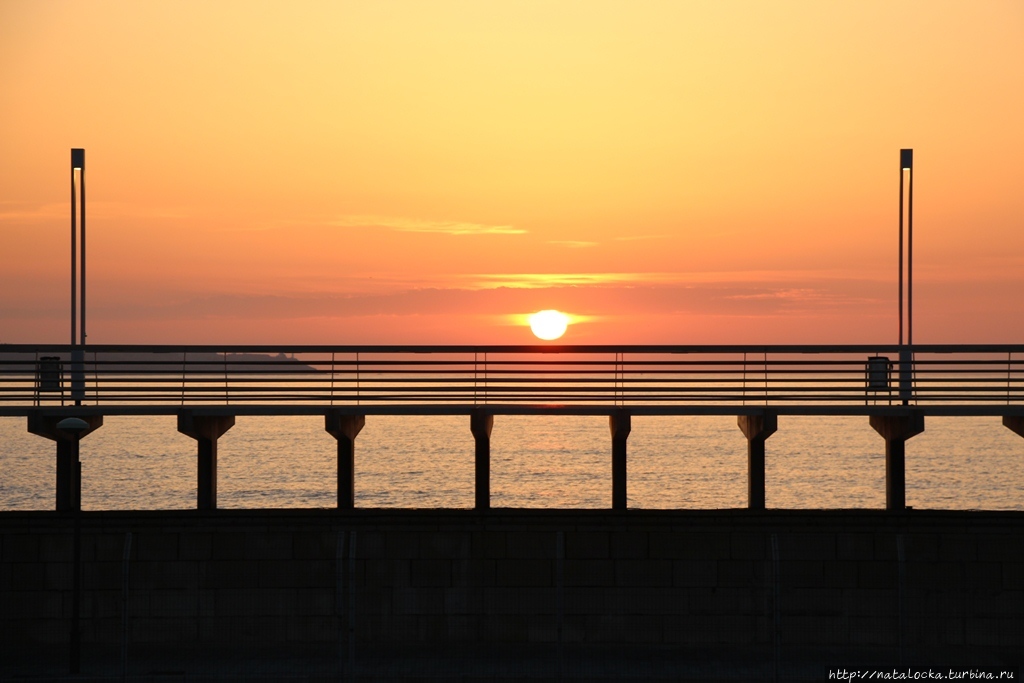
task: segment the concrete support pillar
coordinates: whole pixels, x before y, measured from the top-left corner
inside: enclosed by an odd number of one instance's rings
[[[609,417],[609,421],[612,440],[612,510],[627,510],[627,440],[631,430],[631,416],[626,410],[619,410],[612,413]]]
[[[1008,415],[1002,418],[1003,425],[1018,435],[1024,437],[1024,416],[1020,415],[1016,415],[1012,416]]]
[[[475,440],[475,509],[480,510],[486,510],[490,508],[490,437],[493,426],[493,415],[477,410],[470,412],[470,428]]]
[[[46,415],[36,412],[28,414],[28,432],[56,441],[56,473],[55,494],[57,511],[64,512],[81,509],[81,465],[79,457],[79,441],[87,435],[102,426],[104,418],[100,415],[73,415],[86,422],[88,428],[79,432],[77,436],[57,428],[57,424],[68,415]]]
[[[766,411],[762,414],[738,416],[738,425],[747,439],[748,447],[748,509],[765,510],[765,440],[777,431],[777,414]]]
[[[178,431],[197,440],[197,509],[210,510],[217,508],[217,440],[235,424],[235,415],[198,415],[189,410],[178,413]]]
[[[342,509],[354,509],[355,505],[354,446],[355,439],[365,424],[365,415],[346,414],[336,410],[327,412],[325,416],[325,428],[337,441],[337,508]]]
[[[918,412],[901,415],[870,415],[870,425],[885,439],[886,449],[886,510],[904,510],[906,506],[905,459],[905,444],[906,440],[924,431],[924,416]]]

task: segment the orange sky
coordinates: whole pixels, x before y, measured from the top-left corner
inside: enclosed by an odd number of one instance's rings
[[[65,342],[69,339],[69,148],[86,147],[89,223],[89,340],[93,343],[525,343],[535,341],[521,316],[543,308],[559,308],[577,317],[563,341],[579,343],[895,343],[898,149],[915,148],[915,342],[1024,342],[1024,2],[1007,1],[721,2],[674,1],[180,2],[1,0],[0,5],[0,343]]]

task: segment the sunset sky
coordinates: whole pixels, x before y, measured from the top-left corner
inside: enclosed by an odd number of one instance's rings
[[[67,343],[69,336],[69,149],[86,148],[90,343],[237,343],[326,344],[532,343],[525,315],[549,307],[570,313],[574,321],[563,341],[571,343],[895,343],[899,148],[915,149],[915,342],[1024,342],[1024,2],[1008,1],[499,1],[217,2],[0,0],[0,343]]]

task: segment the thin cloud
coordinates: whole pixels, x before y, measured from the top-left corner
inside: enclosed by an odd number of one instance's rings
[[[587,241],[561,240],[551,240],[547,243],[572,248],[585,248],[597,246],[599,242]]]
[[[633,235],[616,237],[615,240],[618,241],[636,241],[643,240],[662,239],[668,237],[668,235],[662,234],[657,234],[655,235]]]
[[[436,234],[461,235],[513,235],[526,234],[527,230],[507,225],[490,225],[475,223],[451,221],[435,221],[394,217],[372,216],[346,216],[332,223],[341,227],[369,227],[389,229],[401,232],[412,232]]]

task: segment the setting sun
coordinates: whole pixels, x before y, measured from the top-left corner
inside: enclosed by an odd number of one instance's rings
[[[529,318],[530,325],[533,332],[537,337],[543,340],[552,340],[560,338],[566,331],[569,323],[569,317],[565,314],[556,310],[543,310],[531,315]]]

